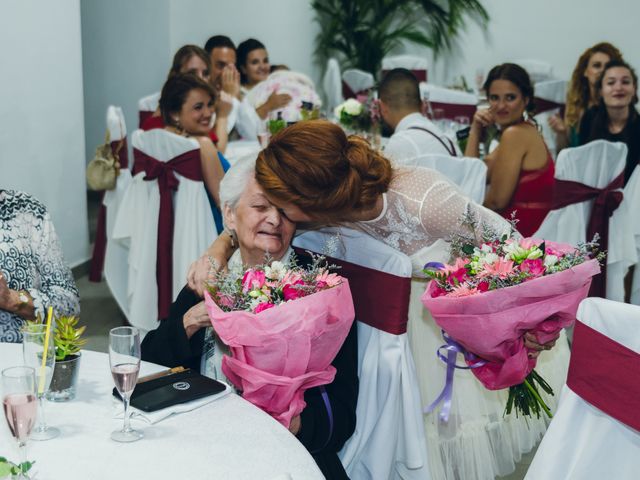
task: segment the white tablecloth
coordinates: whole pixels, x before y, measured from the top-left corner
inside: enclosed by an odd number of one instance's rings
[[[62,432],[59,438],[43,442],[29,441],[27,458],[37,462],[33,468],[38,480],[64,479],[68,480],[135,479],[277,479],[310,480],[324,478],[310,455],[294,436],[268,415],[234,394],[227,395],[196,410],[171,417],[153,425],[132,419],[132,426],[144,432],[144,438],[136,443],[122,444],[110,440],[111,432],[122,427],[122,420],[113,418],[114,409],[111,391],[114,385],[110,372],[108,354],[83,351],[76,400],[63,403],[45,402],[45,408],[48,424],[58,427]],[[0,344],[0,369],[22,364],[22,344]],[[10,435],[6,422],[2,420],[0,430],[0,455],[15,461],[19,460],[17,448]],[[140,375],[146,375],[165,368],[143,362]]]

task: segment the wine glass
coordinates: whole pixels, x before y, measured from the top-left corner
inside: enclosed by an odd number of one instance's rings
[[[34,368],[25,366],[5,368],[1,373],[3,408],[7,423],[13,437],[17,440],[20,453],[20,464],[26,463],[26,444],[37,416],[36,379]],[[20,474],[19,479],[28,478]]]
[[[135,388],[140,368],[141,352],[139,331],[133,327],[118,327],[110,330],[109,356],[112,375],[117,389],[123,399],[124,407],[124,422],[122,430],[112,432],[111,437],[114,441],[123,442],[132,442],[143,438],[143,432],[131,429],[128,409],[130,396]]]
[[[49,332],[49,339],[46,338],[46,324],[38,324],[36,325],[30,325],[23,329],[23,355],[25,365],[33,368],[35,372],[36,382],[36,394],[39,402],[38,417],[38,421],[30,437],[34,440],[42,441],[57,438],[60,434],[60,430],[54,427],[47,426],[45,417],[44,406],[44,398],[49,388],[53,374],[55,363],[55,347],[53,339],[53,333]],[[45,347],[45,340],[49,341]]]

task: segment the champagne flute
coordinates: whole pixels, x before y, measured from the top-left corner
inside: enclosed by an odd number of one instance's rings
[[[10,432],[17,441],[20,452],[20,464],[26,463],[26,445],[37,415],[37,406],[35,372],[33,368],[25,366],[5,368],[1,373],[3,408],[5,416]],[[28,478],[20,474],[19,479]]]
[[[123,399],[124,407],[124,422],[122,430],[112,432],[111,437],[114,441],[123,442],[132,442],[143,438],[143,432],[131,429],[128,409],[130,396],[135,388],[139,372],[141,356],[140,338],[139,331],[133,327],[117,327],[110,331],[109,357],[112,375],[117,389]]]
[[[23,355],[25,365],[34,368],[36,379],[36,392],[39,403],[38,416],[38,422],[32,433],[31,439],[41,441],[57,438],[60,434],[60,430],[54,427],[47,426],[45,417],[44,404],[45,395],[49,389],[55,364],[55,347],[52,332],[50,332],[47,345],[45,347],[46,333],[46,324],[27,325],[23,330]]]

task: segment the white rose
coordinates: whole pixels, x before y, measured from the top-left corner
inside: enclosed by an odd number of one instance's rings
[[[275,280],[282,280],[286,274],[286,270],[285,266],[282,262],[278,261],[273,261],[270,266],[265,267],[265,274],[267,278]]]
[[[344,107],[344,104],[341,104],[334,108],[334,114],[337,119],[340,119],[343,107]]]
[[[497,254],[493,253],[489,253],[480,258],[480,262],[486,264],[492,264],[499,260],[499,256]]]
[[[555,265],[558,261],[558,257],[554,255],[551,255],[547,254],[544,260],[544,265],[547,269],[548,268]]]
[[[358,116],[362,112],[363,108],[362,104],[355,99],[349,99],[344,102],[343,107],[344,111],[348,114],[352,116]]]

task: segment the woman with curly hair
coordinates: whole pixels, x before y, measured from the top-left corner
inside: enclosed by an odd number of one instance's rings
[[[574,147],[579,145],[579,130],[581,118],[586,111],[598,103],[596,84],[606,64],[613,60],[622,60],[622,54],[616,47],[607,42],[600,42],[587,49],[580,57],[572,74],[568,89],[564,119],[557,115],[552,116],[549,120],[549,124],[556,134],[556,142],[558,150],[568,147]]]

